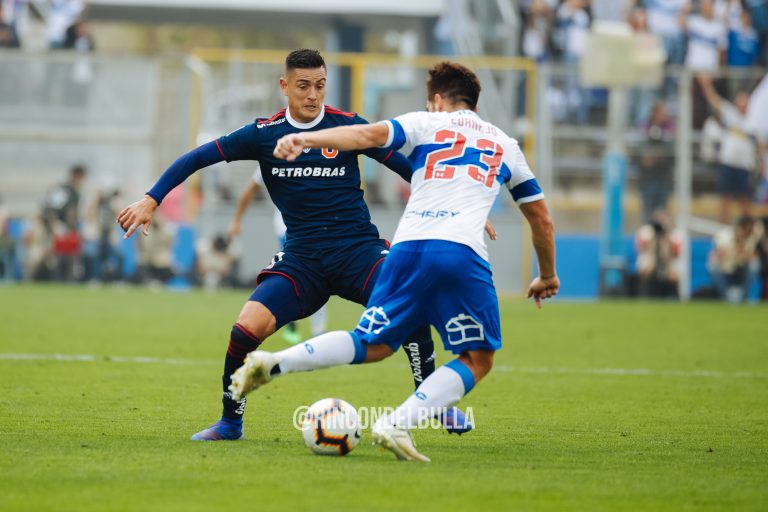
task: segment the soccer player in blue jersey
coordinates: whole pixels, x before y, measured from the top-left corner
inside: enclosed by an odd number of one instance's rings
[[[528,297],[533,297],[538,305],[558,292],[560,284],[555,269],[554,228],[540,188],[516,141],[475,113],[481,85],[475,74],[460,64],[442,62],[430,70],[427,86],[429,112],[412,112],[384,122],[363,126],[350,126],[288,135],[279,141],[274,155],[292,160],[308,148],[332,147],[344,152],[372,148],[400,149],[408,141],[414,148],[409,158],[413,165],[412,192],[381,275],[354,332],[330,332],[276,354],[259,350],[249,353],[244,364],[232,377],[231,393],[237,399],[279,375],[340,365],[379,361],[395,352],[413,327],[426,320],[440,331],[444,346],[458,357],[432,373],[393,413],[379,418],[371,429],[374,442],[392,451],[401,460],[430,460],[416,450],[410,430],[459,402],[492,368],[495,351],[501,348],[501,332],[497,299],[482,230],[495,197],[502,188],[508,188],[531,227],[533,244],[538,257],[539,274],[529,286]]]
[[[268,118],[260,118],[228,135],[203,145],[179,158],[169,167],[143,199],[125,208],[117,217],[128,238],[139,228],[147,235],[154,211],[167,193],[196,171],[221,161],[254,160],[259,162],[265,187],[282,215],[287,228],[285,247],[258,276],[256,289],[243,307],[231,331],[223,372],[223,414],[218,422],[192,436],[192,440],[234,440],[242,438],[242,421],[245,399],[233,400],[229,393],[230,377],[243,362],[245,356],[286,323],[309,316],[323,306],[332,294],[365,305],[390,247],[388,241],[380,239],[363,198],[357,158],[360,153],[375,159],[410,181],[411,165],[398,151],[377,148],[359,151],[343,151],[327,148],[308,149],[291,164],[272,155],[277,140],[287,134],[308,132],[325,128],[367,123],[359,116],[324,105],[327,72],[323,57],[315,50],[302,49],[291,52],[286,58],[285,73],[279,83],[289,106]],[[434,370],[434,349],[428,324],[409,332],[408,354],[416,386]],[[460,412],[453,411],[442,418],[447,430],[460,433],[469,429]]]

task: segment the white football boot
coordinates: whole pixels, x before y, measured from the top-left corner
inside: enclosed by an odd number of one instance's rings
[[[238,401],[245,397],[248,393],[269,382],[272,378],[271,371],[279,362],[276,356],[270,352],[258,350],[248,353],[243,365],[231,375],[231,383],[228,389],[230,390],[232,400]]]
[[[397,458],[401,460],[430,462],[430,459],[416,450],[415,443],[410,430],[406,429],[398,428],[390,424],[388,420],[384,418],[380,418],[372,428],[373,445],[378,445],[389,450],[394,453]]]

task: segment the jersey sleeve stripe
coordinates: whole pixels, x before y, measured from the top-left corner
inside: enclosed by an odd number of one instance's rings
[[[394,152],[394,150],[390,150],[387,154],[386,157],[380,162],[382,163],[386,162],[392,155]]]
[[[219,152],[224,159],[224,160],[229,161],[229,160],[222,149],[218,139],[216,139],[215,142],[216,147],[217,147]]]
[[[398,150],[404,146],[406,142],[406,136],[403,127],[397,120],[392,119],[392,120],[385,121],[389,129],[387,140],[385,144],[382,147]]]
[[[543,194],[541,189],[535,178],[532,178],[517,185],[511,188],[510,192],[515,202],[519,204],[529,202],[543,198]]]

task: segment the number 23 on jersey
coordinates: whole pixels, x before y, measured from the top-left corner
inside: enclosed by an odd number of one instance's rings
[[[457,165],[449,165],[445,163],[464,157],[467,150],[467,138],[459,132],[445,129],[437,132],[435,138],[435,143],[451,143],[450,146],[433,151],[428,155],[425,166],[425,180],[437,179],[448,180],[456,178]],[[479,160],[466,166],[469,177],[491,188],[495,179],[498,174],[503,154],[503,148],[496,142],[489,139],[480,138],[475,143],[474,148],[479,150]]]

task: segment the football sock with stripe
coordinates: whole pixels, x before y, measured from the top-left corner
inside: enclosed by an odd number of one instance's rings
[[[465,364],[456,359],[439,368],[428,377],[424,381],[408,399],[396,409],[390,418],[391,423],[399,428],[413,428],[436,417],[447,409],[456,405],[462,397],[469,393],[475,384],[474,376]]]
[[[431,337],[431,328],[427,325],[415,330],[408,338],[406,342],[403,346],[404,351],[409,361],[414,382],[414,388],[417,388],[430,375],[435,371],[435,360],[434,343]]]
[[[273,374],[281,374],[306,371],[348,364],[356,364],[364,362],[367,350],[365,345],[358,340],[355,334],[344,331],[335,331],[326,333],[295,346],[276,353],[279,363],[273,370]]]
[[[259,339],[242,326],[236,323],[232,328],[224,365],[224,372],[222,377],[223,391],[222,401],[223,407],[222,418],[232,420],[241,420],[245,409],[246,399],[244,398],[238,401],[232,400],[228,388],[231,383],[231,375],[242,365],[245,358],[248,353],[258,348],[261,343]]]

